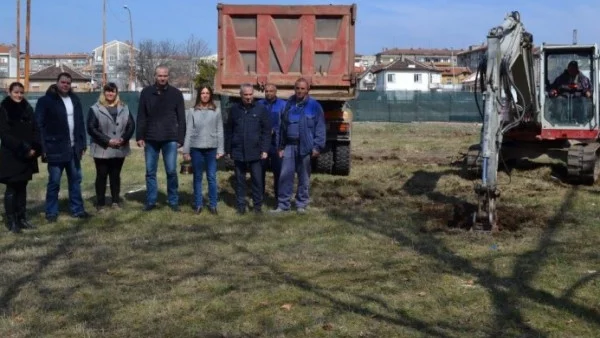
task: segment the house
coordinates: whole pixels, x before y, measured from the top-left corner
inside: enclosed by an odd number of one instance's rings
[[[131,45],[129,41],[124,42],[116,40],[105,43],[106,61],[106,76],[108,82],[113,82],[122,90],[126,90],[129,88],[136,87],[137,80],[134,79],[135,83],[130,84],[129,78],[130,74],[130,57]],[[92,53],[93,61],[93,71],[92,78],[94,82],[102,83],[103,50],[103,46],[101,45],[93,49]],[[134,63],[136,55],[139,51],[137,48],[133,47],[133,51]]]
[[[0,87],[5,88],[9,86],[11,82],[16,81],[17,73],[17,59],[16,46],[4,44],[0,44]]]
[[[423,63],[434,63],[435,65],[442,64],[452,65],[452,64],[456,65],[457,54],[463,50],[443,49],[425,49],[419,48],[401,49],[397,48],[389,49],[385,48],[382,52],[376,53],[375,58],[377,64],[388,64],[399,59],[408,59]]]
[[[91,78],[87,77],[66,65],[62,64],[59,64],[50,66],[31,75],[30,76],[29,91],[34,92],[45,92],[49,86],[56,83],[57,78],[60,73],[65,72],[69,73],[72,78],[72,90],[75,92],[87,92],[92,91],[92,87]]]
[[[362,73],[357,76],[358,84],[358,90],[361,91],[371,91],[375,90],[376,84],[376,78],[375,74],[368,69]]]
[[[356,67],[361,67],[368,68],[375,64],[376,63],[376,59],[375,55],[369,55],[355,54],[354,65]]]
[[[400,90],[417,91],[422,91],[439,90],[441,87],[441,75],[442,71],[417,61],[407,59],[405,60],[399,59],[372,72],[376,77],[376,84],[375,86],[377,91],[396,91]]]
[[[435,67],[442,72],[441,77],[441,82],[443,90],[461,90],[463,86],[462,85],[462,81],[473,73],[468,67],[439,66]]]
[[[30,74],[38,72],[50,66],[58,64],[62,64],[66,65],[72,69],[82,72],[85,68],[91,64],[92,58],[90,54],[84,53],[69,53],[65,54],[36,54],[30,55]],[[21,55],[20,66],[21,74],[24,74],[25,63],[25,59],[24,55]]]
[[[210,54],[212,55],[203,56],[198,58],[198,61],[208,62],[209,63],[214,64],[216,65],[218,61],[218,54]]]
[[[480,45],[473,45],[469,46],[466,50],[457,53],[457,66],[462,67],[466,67],[474,71],[478,68],[479,64],[484,57],[487,51],[487,46],[484,44]]]
[[[362,72],[357,76],[358,86],[358,91],[372,91],[376,89],[376,80],[377,76],[376,76],[375,72],[384,67],[380,65],[372,65],[367,69]]]

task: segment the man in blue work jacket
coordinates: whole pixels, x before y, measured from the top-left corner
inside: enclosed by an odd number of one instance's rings
[[[295,83],[294,90],[295,94],[290,97],[281,115],[279,142],[279,154],[282,159],[282,167],[279,181],[278,204],[277,208],[271,211],[275,213],[289,212],[293,190],[295,173],[299,179],[295,201],[297,212],[304,213],[309,203],[310,196],[309,191],[311,167],[311,157],[318,157],[324,148],[326,139],[326,129],[323,109],[320,103],[308,95],[310,85],[306,79],[300,78]]]
[[[269,167],[273,173],[274,181],[273,195],[277,200],[278,194],[278,184],[281,168],[281,159],[278,153],[279,132],[280,124],[280,115],[286,105],[286,101],[277,97],[277,89],[275,85],[270,83],[265,86],[264,93],[266,94],[264,99],[259,100],[260,104],[264,105],[267,109],[272,127],[271,132],[271,145],[268,152],[268,156],[266,160],[263,160],[263,194],[265,193],[266,179],[266,172]]]

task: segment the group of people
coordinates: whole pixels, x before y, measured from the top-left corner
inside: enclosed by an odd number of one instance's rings
[[[88,148],[86,133],[90,136],[89,152],[94,161],[96,172],[95,187],[97,212],[102,212],[107,206],[105,194],[108,179],[111,193],[111,208],[121,209],[121,172],[125,159],[131,152],[130,141],[134,136],[138,146],[143,148],[145,161],[146,198],[143,210],[150,211],[156,208],[158,196],[157,177],[158,160],[161,152],[167,179],[167,204],[174,211],[179,211],[177,160],[179,149],[183,154],[183,160],[191,162],[193,170],[193,210],[200,214],[204,208],[202,181],[206,172],[209,202],[206,206],[210,213],[218,215],[217,161],[225,155],[234,161],[236,208],[238,214],[246,214],[246,173],[250,172],[251,181],[252,211],[261,214],[265,191],[266,168],[271,168],[274,179],[274,194],[277,198],[277,206],[270,212],[279,213],[290,211],[295,178],[298,182],[295,200],[297,212],[305,212],[309,202],[309,181],[311,169],[311,158],[318,156],[325,146],[325,121],[322,106],[309,95],[310,86],[307,80],[300,78],[295,82],[293,95],[287,99],[278,98],[276,85],[270,84],[265,85],[265,99],[255,100],[254,87],[249,83],[240,86],[240,101],[233,105],[225,122],[213,99],[213,89],[209,86],[200,86],[194,107],[186,112],[183,95],[180,90],[169,85],[169,69],[163,65],[155,68],[155,83],[143,89],[140,94],[137,119],[130,113],[128,105],[120,99],[117,85],[108,82],[102,89],[98,101],[89,108],[86,122],[81,102],[71,87],[72,78],[68,72],[59,74],[56,81],[38,101],[34,110],[24,97],[24,86],[16,81],[9,86],[9,94],[0,104],[0,182],[6,185],[4,201],[6,227],[13,233],[19,233],[21,229],[36,228],[26,216],[27,185],[39,171],[38,159],[47,164],[48,178],[45,201],[45,217],[48,222],[56,222],[59,214],[58,200],[62,173],[66,172],[68,184],[69,210],[72,217],[83,219],[90,217],[84,206],[81,188],[82,177],[81,162]]]

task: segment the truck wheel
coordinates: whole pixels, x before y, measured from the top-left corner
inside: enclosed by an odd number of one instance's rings
[[[345,176],[349,175],[351,166],[350,149],[350,144],[337,144],[335,148],[335,154],[334,159],[335,161],[333,167],[333,174]]]
[[[332,170],[334,161],[334,156],[331,144],[327,143],[325,148],[321,154],[316,158],[315,165],[315,172],[321,173],[330,174]]]

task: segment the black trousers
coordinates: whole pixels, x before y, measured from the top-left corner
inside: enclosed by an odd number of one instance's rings
[[[247,162],[239,161],[234,161],[235,166],[236,188],[236,198],[238,210],[242,209],[245,210],[246,206],[246,175],[247,171],[250,171],[251,181],[251,186],[253,205],[255,211],[261,210],[263,199],[263,184],[262,180],[263,170],[262,162],[259,160]]]
[[[24,218],[26,211],[26,206],[27,194],[26,189],[29,181],[20,181],[18,182],[12,182],[6,183],[6,188],[4,196],[4,204],[5,212],[7,216],[15,216],[18,218]]]
[[[124,161],[125,158],[110,158],[108,159],[94,158],[96,170],[96,178],[95,182],[96,200],[97,206],[103,206],[106,204],[105,195],[106,191],[107,177],[109,178],[111,195],[113,203],[120,203],[120,189],[121,181],[120,176]]]

